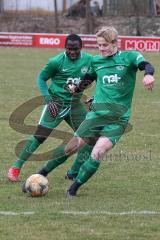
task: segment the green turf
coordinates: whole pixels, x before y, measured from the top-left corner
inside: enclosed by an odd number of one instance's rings
[[[49,193],[45,197],[39,198],[34,198],[28,197],[21,192],[21,182],[15,184],[9,183],[5,177],[8,169],[15,157],[15,148],[17,143],[27,138],[30,135],[23,132],[17,132],[9,127],[9,118],[11,114],[18,106],[36,96],[40,96],[35,82],[36,76],[49,57],[56,53],[55,50],[46,49],[0,48],[0,123],[1,127],[0,136],[0,240],[13,240],[17,239],[32,240],[48,239],[63,240],[105,240],[160,240],[160,187],[159,189],[160,176],[159,172],[160,166],[159,146],[160,130],[159,118],[160,104],[159,95],[160,89],[159,74],[160,76],[159,63],[159,54],[145,54],[146,58],[153,63],[156,69],[156,76],[157,81],[153,92],[146,91],[142,84],[142,74],[138,74],[136,88],[133,103],[132,117],[130,122],[133,126],[133,130],[123,136],[119,143],[109,154],[104,160],[98,173],[80,190],[77,199],[71,200],[66,199],[65,192],[70,183],[64,179],[64,174],[71,164],[72,159],[49,175]],[[21,176],[22,181],[39,169],[43,162],[36,162],[30,161],[24,166]],[[35,126],[39,118],[41,108],[36,108],[25,120],[25,125]],[[60,143],[59,139],[49,138],[37,152],[42,153],[51,149]],[[66,124],[62,124],[58,129],[71,132]],[[90,95],[93,88],[87,89],[87,94]],[[31,215],[25,215],[24,212],[31,212]],[[149,215],[153,210],[156,214]],[[7,212],[12,212],[6,216]],[[122,216],[117,214],[122,212]],[[11,215],[14,213],[18,215]]]

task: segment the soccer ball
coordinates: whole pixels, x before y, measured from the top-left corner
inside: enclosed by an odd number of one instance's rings
[[[24,186],[25,190],[29,195],[30,196],[34,197],[38,197],[46,195],[48,191],[48,179],[42,175],[38,174],[34,174],[29,177],[28,178],[26,181]]]

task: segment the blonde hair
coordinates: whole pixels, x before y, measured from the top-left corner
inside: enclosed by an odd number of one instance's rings
[[[118,38],[118,32],[114,27],[110,26],[106,26],[102,27],[96,34],[96,37],[101,37],[105,39],[106,41],[107,42],[112,43],[117,42]]]

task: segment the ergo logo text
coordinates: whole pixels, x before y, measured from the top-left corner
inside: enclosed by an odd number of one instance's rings
[[[53,38],[41,37],[40,40],[39,39],[41,45],[59,45],[60,43],[60,39],[59,38],[55,38],[51,37]]]

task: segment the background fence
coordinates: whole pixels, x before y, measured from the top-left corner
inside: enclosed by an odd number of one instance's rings
[[[105,24],[113,24],[121,30],[130,28],[132,32],[128,30],[127,34],[140,36],[147,35],[160,35],[159,23],[158,25],[159,19],[156,15],[160,13],[160,0],[78,0],[8,0],[0,0],[0,32],[47,32],[64,33],[71,32],[88,34],[89,33],[95,33],[99,27]],[[113,18],[123,16],[123,27],[121,22],[115,22]],[[142,29],[149,29],[150,31],[146,30],[146,35]],[[125,31],[121,31],[123,35]],[[148,23],[147,28],[145,23]],[[153,18],[147,18],[151,16]],[[76,22],[74,22],[76,18]]]
[[[121,15],[124,16],[134,16],[138,15],[143,16],[150,15],[151,16],[157,15],[158,9],[158,2],[160,1],[152,0],[104,0],[104,15],[113,16]]]
[[[46,11],[54,13],[56,9],[55,10],[55,6],[60,13],[67,11],[70,8],[77,4],[77,6],[81,7],[82,5],[89,6],[96,11],[96,7],[100,6],[99,7],[102,13],[102,15],[106,16],[115,16],[119,15],[125,16],[136,15],[138,14],[142,16],[149,15],[155,15],[159,14],[160,10],[160,0],[95,0],[60,0],[8,0],[0,0],[0,11],[1,13],[5,11],[20,11],[24,10],[29,11],[37,10]],[[96,1],[97,5],[94,5]]]

